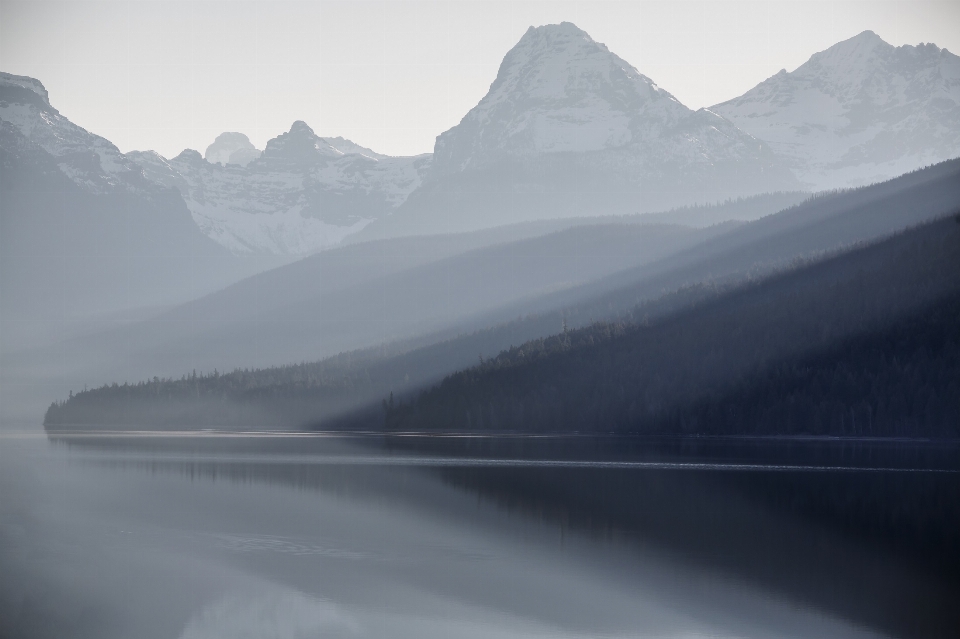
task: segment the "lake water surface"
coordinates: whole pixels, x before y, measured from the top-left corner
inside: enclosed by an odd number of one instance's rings
[[[960,637],[960,479],[956,444],[742,440],[638,440],[623,438],[551,437],[306,436],[201,434],[48,436],[32,428],[0,433],[0,635],[12,637],[279,637]]]

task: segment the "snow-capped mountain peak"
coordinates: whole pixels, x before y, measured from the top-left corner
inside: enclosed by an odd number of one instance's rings
[[[620,147],[654,137],[692,113],[670,94],[572,23],[531,27],[506,55],[486,96],[466,115],[458,126],[438,137],[435,152],[436,170],[453,172],[485,166],[504,158],[564,152],[582,153]]]
[[[454,232],[538,219],[585,215],[634,213],[798,187],[795,180],[762,143],[717,114],[692,110],[620,57],[570,22],[529,28],[505,56],[486,95],[454,127],[437,137],[431,172],[423,187],[404,204],[394,220],[385,220],[369,232],[421,233]]]
[[[865,184],[889,178],[934,162],[960,156],[960,58],[933,44],[894,47],[869,30],[814,55],[793,72],[781,71],[736,99],[711,107],[746,131],[769,143],[774,150],[790,161],[795,174],[810,188],[827,188]]]
[[[651,93],[663,92],[650,79],[643,76],[628,63],[611,52],[604,44],[594,41],[588,34],[571,23],[564,22],[559,24],[530,27],[521,39],[504,57],[497,76],[481,105],[493,105],[518,93],[544,104],[554,102],[569,103],[588,98],[591,93],[604,90],[606,84],[632,85],[630,91],[619,99],[634,99],[633,92],[639,93],[641,97],[649,98]],[[617,96],[604,96],[615,105],[618,101]]]
[[[886,42],[872,30],[865,30],[859,34],[838,43],[825,50],[812,55],[811,60],[829,61],[833,64],[839,64],[852,61],[861,61],[878,49],[893,49],[894,47]]]

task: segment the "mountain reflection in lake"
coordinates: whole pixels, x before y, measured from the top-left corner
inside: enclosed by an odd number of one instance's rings
[[[690,637],[766,637],[957,636],[960,593],[960,493],[955,448],[941,445],[807,442],[683,441],[640,442],[620,439],[544,438],[93,436],[47,439],[6,435],[0,448],[0,636],[23,637]]]

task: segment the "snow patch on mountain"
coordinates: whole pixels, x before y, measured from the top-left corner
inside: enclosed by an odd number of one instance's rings
[[[779,155],[787,159],[796,176],[809,188],[821,189],[862,185],[890,178],[917,168],[960,155],[960,57],[932,44],[895,47],[868,30],[812,56],[809,61],[791,73],[782,70],[742,96],[710,108],[754,136],[767,142]]]
[[[235,253],[268,253],[303,255],[333,246],[377,219],[389,214],[419,186],[430,165],[430,155],[407,158],[388,157],[344,139],[319,137],[305,122],[296,121],[289,131],[269,141],[262,155],[244,165],[212,163],[203,159],[197,151],[188,150],[169,160],[154,152],[136,152],[129,154],[144,170],[149,179],[179,190],[196,223],[207,235]]]
[[[360,231],[373,220],[362,218],[347,226],[329,224],[317,219],[304,217],[300,205],[272,212],[249,212],[239,216],[234,208],[226,208],[216,204],[193,203],[190,207],[194,220],[202,231],[209,237],[236,254],[257,253],[304,255],[337,245],[350,235]]]

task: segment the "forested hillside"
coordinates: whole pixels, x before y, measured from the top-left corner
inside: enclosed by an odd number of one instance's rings
[[[387,410],[387,428],[405,430],[648,431],[693,434],[753,434],[910,435],[960,436],[960,224],[951,218],[909,231],[886,241],[747,286],[669,318],[654,322],[603,324],[520,345],[483,364],[451,376],[410,403]]]

